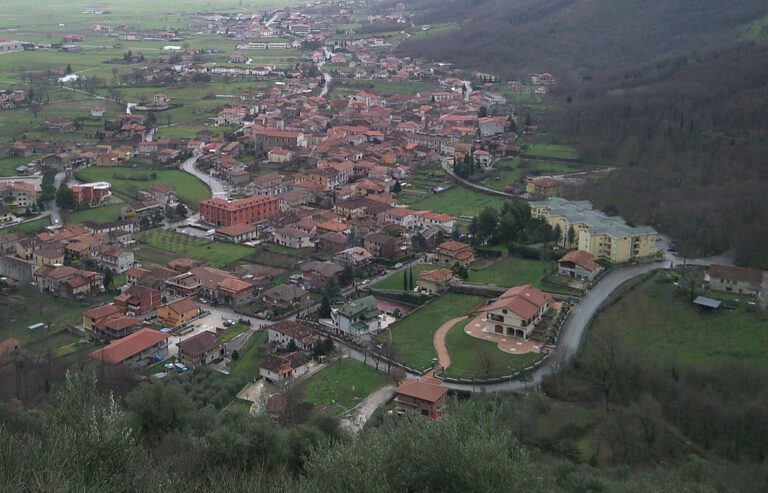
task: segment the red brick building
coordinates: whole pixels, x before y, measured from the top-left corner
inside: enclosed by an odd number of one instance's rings
[[[108,199],[111,195],[111,185],[107,182],[94,182],[96,183],[91,183],[69,186],[73,193],[75,200],[78,205],[83,204],[88,204],[99,203]]]
[[[200,213],[203,220],[217,226],[230,226],[238,224],[251,224],[273,216],[279,212],[279,198],[265,195],[259,195],[253,197],[232,201],[216,198],[210,199],[200,202]]]
[[[414,411],[433,420],[439,420],[443,417],[446,400],[447,388],[429,381],[407,380],[397,388],[395,402],[396,408],[408,411]]]

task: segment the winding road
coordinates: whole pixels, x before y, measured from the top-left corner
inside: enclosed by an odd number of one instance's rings
[[[589,291],[569,313],[561,329],[557,345],[545,363],[533,372],[533,381],[526,384],[516,380],[494,384],[476,385],[445,382],[442,384],[451,389],[467,391],[506,392],[524,391],[528,386],[540,384],[543,378],[562,370],[578,352],[584,335],[592,318],[610,294],[627,281],[655,270],[668,268],[671,262],[682,263],[681,259],[667,253],[665,260],[656,262],[615,269],[610,272],[593,288]],[[378,366],[371,356],[367,355],[343,343],[336,341],[348,355],[375,368]],[[711,259],[698,259],[687,262],[691,265],[707,265],[715,261],[720,262],[728,260],[723,257],[716,257]],[[378,368],[386,368],[386,363],[379,363]],[[447,325],[452,326],[453,319]],[[420,375],[408,375],[415,378]]]
[[[184,171],[196,177],[205,183],[211,191],[212,198],[226,198],[227,192],[223,184],[217,179],[197,169],[196,164],[198,156],[194,156],[184,161],[181,167]]]

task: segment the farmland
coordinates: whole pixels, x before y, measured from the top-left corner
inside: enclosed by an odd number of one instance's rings
[[[136,239],[140,242],[154,248],[183,256],[195,258],[205,258],[209,260],[212,266],[219,268],[227,266],[252,254],[254,250],[249,247],[212,241],[205,239],[197,238],[166,230],[158,229],[136,235]]]

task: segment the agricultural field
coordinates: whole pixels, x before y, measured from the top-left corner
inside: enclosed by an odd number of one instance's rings
[[[479,183],[487,187],[497,190],[503,191],[506,186],[520,183],[521,187],[525,177],[546,174],[556,173],[560,174],[577,172],[581,169],[577,164],[572,165],[560,163],[522,161],[516,157],[515,159],[507,159],[499,161],[496,167],[498,171],[493,173]]]
[[[166,27],[174,29],[185,29],[190,19],[179,14],[210,10],[211,2],[207,0],[180,0],[173,3],[173,14],[169,14],[170,7],[158,9],[158,3],[151,0],[134,0],[129,3],[117,0],[106,0],[96,3],[85,0],[74,0],[64,3],[53,0],[38,0],[34,2],[27,2],[19,0],[8,0],[3,3],[5,13],[0,21],[0,28],[17,28],[21,26],[32,32],[63,34],[71,32],[90,32],[90,27],[93,23],[110,24],[128,23],[144,29],[161,29]],[[257,10],[266,10],[284,7],[288,5],[297,5],[301,3],[295,0],[259,0]],[[233,12],[241,10],[243,5],[239,0],[216,0],[216,10],[222,12]],[[106,13],[100,15],[82,14],[85,8],[101,7]]]
[[[447,377],[468,379],[479,378],[491,378],[509,375],[524,368],[529,366],[540,359],[541,355],[537,353],[509,354],[499,350],[496,343],[472,337],[464,333],[465,326],[474,320],[470,318],[453,326],[446,336],[446,344],[451,360],[451,364],[446,372]]]
[[[426,39],[439,34],[442,34],[460,29],[459,24],[455,23],[447,23],[443,24],[439,24],[431,26],[429,30],[416,30],[413,34],[408,40],[417,40]]]
[[[432,270],[445,267],[443,266],[428,264],[415,264],[411,268],[402,270],[391,276],[371,286],[374,289],[397,290],[403,291],[403,284],[405,273],[408,270],[409,276],[413,274],[414,278],[413,282],[415,286],[420,273],[425,270]]]
[[[386,96],[402,94],[415,94],[421,91],[432,91],[437,90],[437,86],[428,82],[416,81],[411,81],[400,83],[395,83],[383,80],[372,80],[361,79],[352,81],[341,81],[335,82],[330,92],[330,98],[334,99],[356,93],[362,91],[371,91],[381,96]]]
[[[431,195],[426,198],[410,203],[406,203],[409,207],[420,210],[424,209],[439,213],[443,213],[451,215],[455,217],[464,216],[474,216],[483,210],[486,207],[500,208],[505,199],[501,197],[492,196],[473,191],[457,185],[447,190],[436,194]]]
[[[85,221],[93,221],[99,223],[115,221],[120,219],[121,209],[127,204],[118,203],[100,207],[85,209],[74,212],[65,212],[63,215],[65,223],[72,224],[76,224]]]
[[[196,209],[200,201],[210,197],[210,191],[204,183],[195,177],[180,170],[171,170],[147,168],[128,168],[118,167],[114,168],[91,167],[80,170],[76,174],[77,178],[84,182],[105,181],[112,183],[112,192],[129,202],[136,199],[136,192],[140,190],[150,190],[155,183],[164,183],[175,188],[180,199],[192,208]]]
[[[311,376],[302,384],[304,400],[313,404],[339,412],[344,412],[356,406],[371,393],[388,382],[386,375],[352,358],[344,358],[333,363]]]
[[[768,315],[765,311],[751,310],[748,302],[753,300],[749,297],[696,289],[694,295],[700,294],[723,300],[735,309],[709,313],[699,312],[691,302],[691,278],[698,287],[703,274],[699,272],[692,276],[682,276],[668,277],[668,272],[658,272],[612,303],[617,297],[612,297],[607,308],[597,315],[592,325],[593,330],[609,329],[639,353],[663,362],[674,362],[678,364],[719,363],[733,361],[768,368]],[[588,333],[585,345],[589,345],[590,337]],[[672,283],[676,278],[680,288]]]
[[[153,248],[187,257],[208,259],[213,267],[220,268],[227,266],[252,254],[253,248],[229,243],[216,242],[205,239],[190,236],[163,229],[156,229],[135,235],[136,240]]]
[[[558,144],[548,144],[542,143],[530,142],[525,144],[528,147],[523,151],[523,155],[529,157],[569,160],[578,160],[579,158],[578,152],[573,146]]]
[[[449,293],[413,312],[390,327],[392,340],[395,350],[395,359],[402,361],[407,365],[416,369],[422,369],[432,365],[432,359],[436,356],[433,343],[433,337],[436,330],[444,323],[459,316],[469,314],[484,301],[482,297]],[[388,335],[386,331],[381,337],[385,340]]]
[[[515,257],[508,257],[481,270],[469,270],[469,281],[472,282],[494,284],[505,287],[510,287],[525,284],[531,284],[543,290],[542,280],[549,274],[557,270],[557,266],[555,262],[545,262],[537,260],[526,259]]]

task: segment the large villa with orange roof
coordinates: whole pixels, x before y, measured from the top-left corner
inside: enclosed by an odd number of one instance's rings
[[[486,307],[486,323],[483,331],[506,336],[511,336],[527,340],[533,332],[535,328],[549,309],[553,300],[551,296],[528,284],[526,285],[513,287],[504,292],[498,299]]]

